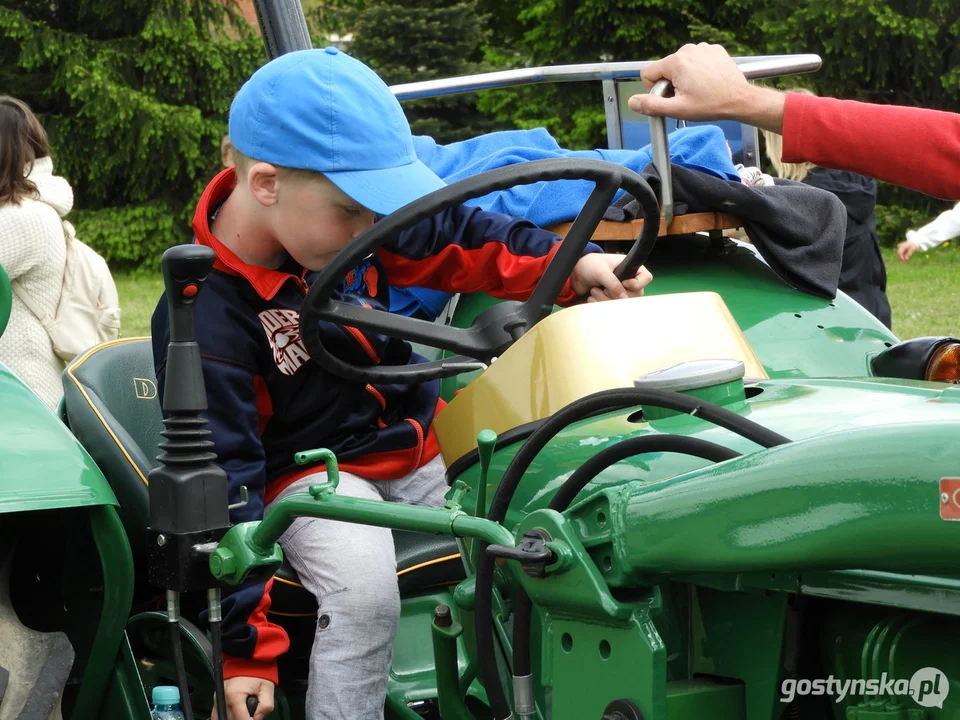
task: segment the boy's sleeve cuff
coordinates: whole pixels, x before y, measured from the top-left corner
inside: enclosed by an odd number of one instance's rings
[[[276,685],[279,684],[278,670],[276,661],[261,661],[234,657],[224,654],[223,658],[224,666],[224,680],[236,677],[255,677],[271,681]]]
[[[565,308],[578,303],[582,298],[573,291],[569,278],[564,285],[560,294],[557,299],[555,304]]]

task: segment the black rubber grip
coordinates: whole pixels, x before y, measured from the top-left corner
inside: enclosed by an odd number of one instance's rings
[[[258,696],[254,695],[248,695],[246,701],[246,706],[250,717],[253,718],[255,714],[258,707]]]

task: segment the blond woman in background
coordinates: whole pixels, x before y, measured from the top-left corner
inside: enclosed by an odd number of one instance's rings
[[[839,287],[889,328],[891,327],[891,308],[886,294],[887,276],[877,237],[875,213],[877,187],[874,180],[852,172],[822,168],[808,162],[795,164],[782,162],[782,136],[763,129],[767,155],[779,177],[800,182],[832,192],[842,201],[847,211],[847,222]],[[809,90],[796,89],[787,91],[813,95]]]

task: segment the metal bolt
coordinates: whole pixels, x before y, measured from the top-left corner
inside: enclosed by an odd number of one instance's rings
[[[228,548],[218,548],[210,557],[209,564],[212,574],[218,579],[222,579],[236,572],[236,560],[234,555]]]
[[[946,504],[948,503],[950,498],[948,494],[944,492],[945,493],[941,493],[940,499],[942,504]]]
[[[166,537],[162,534],[160,534],[157,538],[157,542],[158,546],[162,546],[161,547],[165,545],[167,541]]]
[[[451,626],[452,622],[450,608],[445,605],[440,605],[435,608],[434,615],[434,624],[438,627],[445,628]]]

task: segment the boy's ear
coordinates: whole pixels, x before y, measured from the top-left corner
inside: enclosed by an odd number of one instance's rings
[[[278,170],[276,166],[265,162],[257,162],[249,167],[247,174],[247,182],[249,191],[260,204],[266,207],[274,205],[278,198]]]

